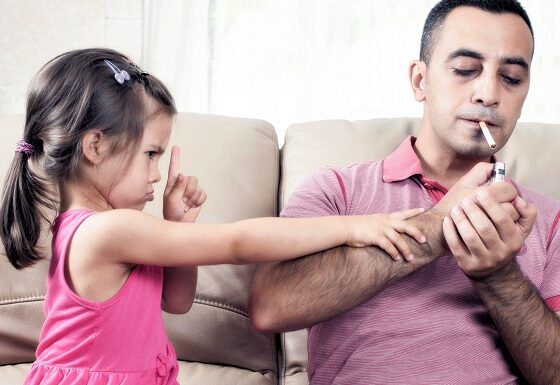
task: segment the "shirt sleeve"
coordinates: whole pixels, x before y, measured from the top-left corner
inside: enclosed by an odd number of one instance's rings
[[[314,217],[334,215],[346,215],[347,209],[347,200],[345,186],[338,170],[328,167],[324,167],[315,172],[307,178],[303,182],[290,197],[282,211],[280,216],[285,217]]]
[[[548,261],[545,266],[543,278],[543,283],[541,287],[541,295],[549,307],[556,312],[560,312],[560,233],[559,228],[560,212],[558,212],[551,228],[550,240],[547,252],[548,256]]]

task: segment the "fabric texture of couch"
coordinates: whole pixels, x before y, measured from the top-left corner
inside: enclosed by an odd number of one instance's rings
[[[378,119],[359,121],[333,120],[294,124],[288,128],[283,149],[279,149],[274,127],[262,120],[184,113],[179,113],[176,119],[170,144],[180,144],[182,151],[182,171],[190,175],[196,175],[209,196],[199,218],[202,223],[231,222],[247,218],[277,215],[283,204],[301,181],[314,170],[325,165],[342,166],[379,159],[387,155],[400,144],[404,137],[417,131],[421,120],[412,118]],[[192,310],[185,315],[165,315],[166,326],[180,361],[179,383],[183,384],[290,385],[307,384],[306,365],[307,361],[306,330],[272,335],[260,333],[251,328],[247,310],[247,293],[255,265],[200,267],[196,298]],[[43,304],[48,259],[24,271],[16,271],[2,254],[0,261],[0,385],[20,385],[34,357],[43,318]],[[507,175],[528,188],[560,199],[560,175],[555,175],[553,165],[559,163],[560,124],[520,123],[506,147],[499,152],[498,158],[506,163]],[[0,116],[3,139],[0,143],[0,167],[1,187],[23,128],[23,116]],[[161,217],[161,199],[164,181],[156,189],[159,198],[145,209]],[[47,235],[41,242],[46,252],[50,253],[50,239]],[[159,165],[165,176],[169,151]]]

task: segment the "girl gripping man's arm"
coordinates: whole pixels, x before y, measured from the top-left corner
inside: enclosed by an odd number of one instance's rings
[[[6,180],[0,210],[0,235],[10,262],[17,268],[29,266],[41,258],[37,246],[44,206],[60,212],[53,224],[53,250],[45,303],[47,316],[37,351],[37,359],[28,378],[29,384],[40,376],[45,384],[54,384],[58,379],[78,373],[86,378],[102,373],[127,376],[132,383],[150,383],[134,376],[158,368],[156,362],[162,353],[175,357],[169,344],[137,347],[125,333],[111,332],[126,327],[138,335],[156,323],[156,333],[165,334],[158,309],[183,313],[192,306],[196,284],[196,266],[228,263],[239,264],[275,261],[299,257],[343,244],[355,247],[378,245],[394,258],[410,255],[410,249],[399,233],[406,233],[420,242],[425,241],[420,231],[404,221],[424,210],[415,209],[389,215],[341,216],[296,219],[288,218],[257,218],[226,224],[193,224],[207,195],[198,187],[196,179],[179,174],[179,148],[173,147],[164,199],[164,221],[141,212],[147,201],[154,200],[153,185],[161,179],[158,162],[169,141],[175,108],[170,92],[158,79],[144,72],[118,52],[106,49],[89,49],[67,52],[50,61],[39,71],[30,87],[23,140],[18,143],[16,154]],[[154,356],[153,362],[127,362],[126,355],[102,346],[113,346],[119,340],[140,357]],[[175,372],[171,371],[167,383],[174,383]],[[103,321],[102,332],[91,325]],[[130,318],[135,309],[144,316]],[[67,319],[62,314],[73,314],[75,319]]]

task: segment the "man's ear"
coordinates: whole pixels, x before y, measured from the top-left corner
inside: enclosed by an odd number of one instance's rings
[[[86,161],[93,165],[97,165],[104,159],[108,149],[108,141],[106,137],[101,130],[97,129],[92,129],[87,132],[82,139],[81,144],[82,152],[84,157]]]
[[[425,82],[426,74],[426,65],[424,61],[416,60],[410,64],[409,69],[409,79],[415,99],[420,102],[425,101],[425,92],[426,80]]]

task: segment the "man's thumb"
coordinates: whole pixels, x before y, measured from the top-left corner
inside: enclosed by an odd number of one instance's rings
[[[476,188],[485,184],[491,176],[493,165],[489,163],[482,162],[477,164],[466,174],[461,178],[461,181],[465,187]]]

